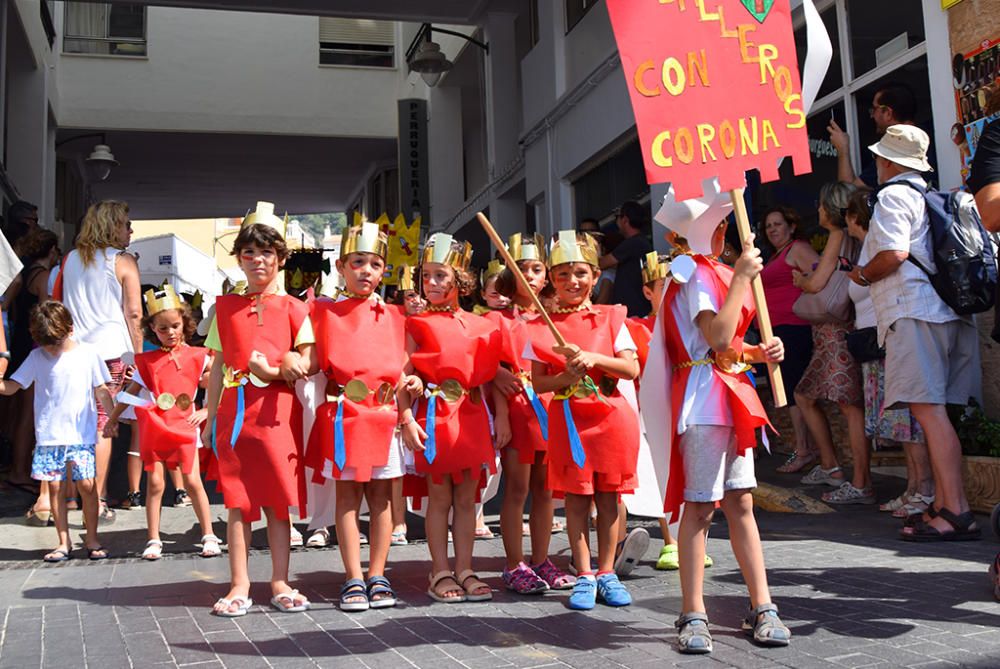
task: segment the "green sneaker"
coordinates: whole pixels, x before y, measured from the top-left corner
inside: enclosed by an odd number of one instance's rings
[[[663,546],[660,552],[655,568],[659,570],[679,570],[679,561],[677,544],[669,544]]]
[[[659,570],[679,570],[679,562],[677,544],[664,545],[660,552],[655,568]],[[704,567],[708,568],[713,566],[714,562],[710,555],[705,554]]]

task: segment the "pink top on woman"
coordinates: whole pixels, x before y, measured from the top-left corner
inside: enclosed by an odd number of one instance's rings
[[[805,242],[795,240],[773,256],[764,267],[760,275],[763,283],[772,325],[809,325],[808,321],[803,320],[794,313],[793,304],[802,293],[801,289],[793,284],[793,267],[787,263],[787,255],[795,244],[804,244]]]

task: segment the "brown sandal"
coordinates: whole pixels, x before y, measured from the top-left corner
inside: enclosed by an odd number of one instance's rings
[[[445,593],[452,591],[464,590],[463,589],[451,571],[443,570],[435,574],[430,575],[429,580],[430,584],[427,593],[434,601],[445,603],[458,603],[466,601],[467,598],[465,594],[449,597]],[[439,593],[436,589],[439,583],[446,579],[450,579],[456,583],[456,587],[444,591],[444,593]]]
[[[491,587],[486,583],[480,580],[472,569],[468,569],[457,575],[457,581],[466,592],[466,600],[471,602],[484,601],[489,601],[493,599],[493,595]],[[472,594],[478,591],[486,588],[486,593]],[[471,580],[471,585],[467,584]]]

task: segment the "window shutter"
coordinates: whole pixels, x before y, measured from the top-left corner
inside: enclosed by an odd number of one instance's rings
[[[393,46],[395,42],[394,22],[380,20],[319,17],[319,43],[332,43]]]

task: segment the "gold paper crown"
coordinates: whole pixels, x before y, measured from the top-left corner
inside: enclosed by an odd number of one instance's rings
[[[179,297],[172,286],[168,284],[158,290],[150,289],[145,292],[145,302],[147,307],[148,315],[152,316],[166,310],[183,308],[183,302]]]
[[[274,204],[269,202],[257,201],[256,210],[247,214],[244,218],[241,224],[241,230],[250,225],[256,224],[271,227],[284,237],[288,219],[287,212],[283,220],[274,214]]]
[[[526,260],[535,260],[546,263],[546,250],[543,236],[537,233],[526,239],[522,236],[522,233],[516,233],[509,238],[508,243],[508,248],[511,255],[515,262]]]
[[[471,261],[472,249],[470,242],[460,242],[461,250],[453,250],[452,246],[454,239],[452,235],[444,233],[436,233],[429,238],[423,250],[422,263],[436,263],[449,265],[455,269],[467,271]]]
[[[646,254],[642,261],[642,280],[644,285],[660,279],[666,279],[669,274],[670,268],[670,263],[669,256],[659,255],[654,251]]]
[[[405,264],[399,266],[398,273],[398,289],[401,291],[416,291],[414,277],[414,267]]]
[[[482,273],[481,278],[481,283],[484,287],[488,280],[502,273],[506,268],[502,260],[494,259],[489,262],[486,268]]]
[[[581,262],[586,263],[596,268],[599,266],[599,247],[596,241],[591,235],[584,233],[578,233],[573,230],[561,230],[553,241],[549,254],[549,268],[563,264],[575,262]]]
[[[340,259],[345,259],[349,253],[370,253],[380,256],[384,261],[388,254],[388,238],[385,233],[381,232],[378,223],[365,222],[358,226],[353,226],[344,230],[341,239]]]

